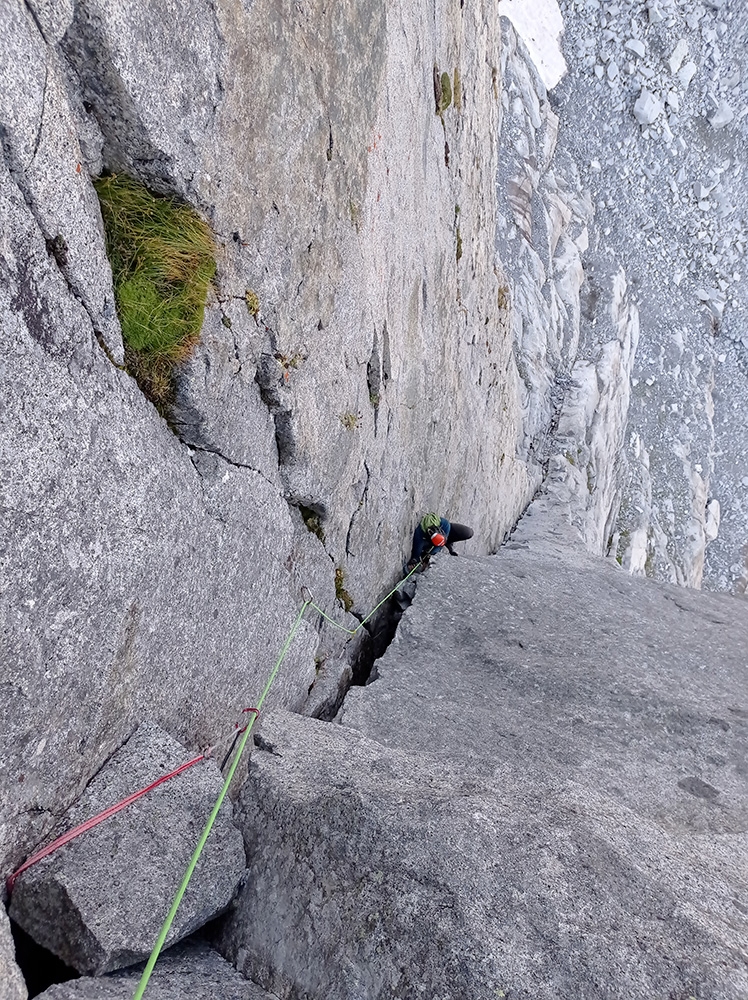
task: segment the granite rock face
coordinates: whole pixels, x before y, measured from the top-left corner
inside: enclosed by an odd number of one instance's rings
[[[4,907],[0,907],[0,1000],[27,1000],[28,994],[22,974],[15,961],[15,951],[8,918]]]
[[[115,368],[99,348],[88,312],[69,289],[22,194],[8,172],[0,172],[4,248],[0,293],[5,319],[6,362],[2,367],[3,521],[6,526],[2,567],[2,713],[0,775],[3,785],[0,845],[6,868],[23,859],[88,780],[142,718],[155,715],[178,736],[197,747],[215,741],[242,707],[253,703],[299,607],[302,578],[329,608],[335,596],[323,548],[262,473],[183,446],[127,376]],[[276,695],[284,704],[300,705],[314,676],[315,632],[305,623],[288,658]]]
[[[623,1],[614,9],[564,0],[570,73],[550,99],[523,45],[494,2],[216,0],[8,1],[0,16],[0,315],[4,349],[0,378],[0,663],[0,864],[7,872],[33,850],[140,720],[153,720],[191,748],[212,743],[257,696],[308,587],[321,607],[352,628],[340,601],[362,615],[396,582],[417,516],[432,507],[475,528],[470,554],[493,552],[535,494],[504,563],[444,564],[422,584],[476,573],[487,596],[521,578],[522,559],[568,594],[575,623],[597,608],[610,571],[599,565],[577,578],[570,536],[597,555],[611,553],[629,570],[698,587],[712,543],[711,585],[743,587],[742,414],[741,266],[744,116],[733,106],[742,77],[730,68],[712,96],[695,76],[697,43],[711,69],[738,57],[745,13],[729,0],[692,11]],[[536,701],[557,707],[567,677],[508,701],[534,728],[518,731],[502,711],[488,626],[499,597],[486,596],[484,637],[445,651],[441,701],[488,699],[493,715],[476,715],[471,742],[448,718],[432,729],[412,677],[415,723],[392,711],[378,732],[364,710],[367,698],[388,697],[388,678],[349,698],[343,717],[368,738],[296,722],[270,724],[302,755],[323,743],[321,761],[305,757],[302,782],[311,800],[340,771],[369,810],[363,823],[341,784],[329,824],[322,799],[300,844],[306,853],[330,836],[340,858],[324,856],[287,876],[333,887],[330,949],[347,944],[352,963],[336,984],[292,951],[278,958],[268,926],[248,931],[250,887],[226,939],[226,949],[280,990],[395,990],[415,953],[436,998],[447,988],[414,925],[415,907],[430,913],[457,983],[471,994],[570,986],[575,996],[616,989],[596,955],[628,969],[630,993],[734,989],[692,955],[727,955],[735,915],[720,886],[735,887],[735,838],[742,837],[742,769],[708,741],[738,739],[744,705],[702,717],[668,650],[634,678],[676,736],[661,744],[651,715],[629,708],[643,756],[637,764],[611,680],[591,691],[592,661],[567,698],[583,702],[563,732]],[[123,347],[92,176],[120,170],[187,201],[211,222],[220,248],[200,344],[178,378],[178,401],[164,421],[122,369]],[[413,792],[405,860],[418,873],[426,856],[438,888],[431,899],[415,877],[401,909],[372,909],[368,936],[354,894],[338,897],[337,860],[355,875],[367,850],[394,887],[402,873],[381,852],[398,816],[353,767],[354,748]],[[339,702],[361,650],[310,614],[270,696],[274,705],[329,717]],[[602,660],[612,676],[629,676],[617,648],[644,662],[665,648],[662,629],[671,608],[616,576],[623,626],[612,618]],[[499,887],[508,913],[522,901],[516,939],[536,940],[538,953],[487,968],[514,941],[493,912],[494,870],[459,868],[460,849],[481,839],[514,866]],[[303,808],[286,796],[282,761],[260,751],[251,788],[262,787],[281,850]],[[446,733],[444,789],[468,792],[485,829],[433,799],[429,751]],[[677,598],[692,641],[675,647],[691,683],[693,648],[722,641],[690,596]],[[504,620],[499,645],[520,658],[512,678],[530,676],[523,655],[557,620],[536,621],[515,649],[512,636],[527,623]],[[296,935],[311,933],[296,899],[270,916]],[[676,941],[660,975],[651,956],[632,966],[636,934],[655,950]],[[442,626],[424,618],[420,679],[440,661],[428,638]],[[495,716],[518,746],[492,763]],[[653,97],[656,120],[638,125],[635,108],[642,85]],[[431,802],[454,842],[434,855]],[[516,761],[528,756],[542,773],[531,799]],[[609,722],[614,753],[585,711],[588,697]],[[527,873],[547,870],[557,918]],[[466,606],[451,603],[444,620],[459,633]],[[653,798],[633,794],[654,760]],[[474,971],[452,946],[465,927]],[[565,585],[552,554],[568,561],[574,587]],[[664,240],[671,213],[686,244]],[[479,648],[474,685],[460,667]],[[486,774],[474,788],[471,767],[487,754]],[[641,885],[645,869],[658,877],[650,899]],[[588,886],[582,873],[585,852],[598,873]],[[676,54],[666,43],[673,28],[684,33]],[[652,627],[640,641],[637,623],[651,613]],[[463,895],[452,907],[452,865]],[[576,661],[578,634],[560,665]],[[677,726],[700,733],[692,749]],[[698,856],[694,838],[704,835],[708,859]],[[646,896],[633,924],[624,913]]]
[[[424,576],[392,646],[378,664],[379,680],[348,692],[339,728],[281,714],[265,720],[263,750],[255,753],[239,809],[251,870],[221,939],[221,949],[249,975],[281,996],[386,997],[398,992],[442,997],[589,997],[716,996],[738,1000],[748,988],[742,941],[748,928],[744,866],[748,820],[746,664],[748,616],[743,602],[634,579],[614,565],[565,551],[561,559],[511,544],[493,559],[442,559]],[[274,907],[262,906],[272,891]]]
[[[214,762],[205,760],[173,778],[24,872],[14,884],[10,915],[36,941],[84,975],[98,975],[147,959],[223,782]],[[227,908],[245,869],[245,857],[240,834],[232,822],[231,802],[224,801],[167,938],[167,946],[191,934]],[[141,789],[191,758],[185,749],[154,726],[142,726],[110,760],[65,817],[67,830]]]
[[[478,809],[486,812],[485,824],[500,826],[504,803],[489,801],[486,786],[478,780],[466,788],[461,775],[446,766],[435,775],[431,764],[387,749],[346,728],[284,714],[274,714],[264,721],[262,748],[254,753],[248,782],[242,794],[238,815],[246,837],[250,868],[248,881],[218,940],[219,948],[241,971],[280,997],[374,998],[396,996],[489,997],[503,984],[490,945],[504,916],[498,908],[489,916],[495,845],[489,831],[482,842],[486,852],[477,864],[466,864],[465,855],[482,835],[471,813]]]
[[[748,15],[743,4],[727,2],[691,10],[669,2],[656,9],[632,0],[610,6],[561,0],[564,28],[561,42],[569,71],[549,95],[515,29],[503,19],[501,158],[498,175],[498,253],[505,265],[522,409],[520,452],[541,488],[549,533],[557,522],[572,526],[593,554],[613,554],[629,572],[697,588],[745,591],[747,526],[744,506],[747,394],[745,378],[746,283],[744,279],[746,181],[744,112],[734,112],[746,99],[743,48]]]
[[[198,1000],[214,1000],[219,997],[223,1000],[277,1000],[269,994],[244,978],[213,950],[204,944],[177,945],[162,955],[156,965],[149,981],[146,995],[153,1000],[183,1000],[186,996]],[[84,978],[53,986],[40,995],[47,1000],[131,1000],[142,971],[139,967],[96,979]]]
[[[486,2],[468,8],[347,0],[332,7],[321,2],[291,8],[279,2],[176,5],[168,30],[144,0],[118,7],[89,0],[81,4],[61,46],[104,133],[104,165],[133,172],[157,186],[178,191],[209,216],[221,243],[217,312],[204,347],[184,374],[182,411],[175,424],[186,441],[266,470],[268,462],[246,455],[249,430],[240,404],[259,389],[275,428],[276,463],[287,499],[319,517],[328,555],[346,568],[356,606],[365,611],[398,564],[417,510],[437,504],[477,526],[475,546],[495,547],[528,499],[531,486],[514,455],[514,389],[506,306],[499,294],[493,247],[500,44],[496,11]],[[450,78],[453,102],[436,115],[434,68]],[[185,115],[182,94],[199,50],[200,76],[189,85],[199,98]],[[258,297],[259,309],[252,318],[241,314],[248,288]],[[484,430],[481,442],[467,434],[478,420]],[[179,31],[179,25],[196,22],[201,31]],[[221,313],[231,332],[217,330]],[[213,346],[216,332],[227,350]]]
[[[101,136],[95,121],[87,114],[72,82],[70,68],[53,43],[67,27],[66,4],[40,5],[35,17],[31,17],[28,6],[15,0],[4,7],[0,35],[0,120],[3,125],[2,149],[4,160],[46,244],[50,260],[50,269],[68,286],[67,291],[87,313],[88,319],[115,361],[122,362],[122,339],[115,311],[110,268],[106,256],[98,200],[87,174],[101,171]],[[64,296],[57,294],[62,308]],[[29,270],[28,282],[34,283]]]
[[[275,0],[161,5],[83,0],[75,5],[11,0],[0,22],[2,142],[0,304],[6,358],[0,374],[0,468],[5,546],[1,566],[0,859],[6,871],[24,859],[139,720],[152,718],[191,747],[212,743],[240,708],[253,704],[298,609],[302,584],[328,612],[336,609],[334,570],[341,569],[355,612],[366,612],[396,581],[418,513],[434,506],[475,527],[472,551],[491,551],[511,527],[536,485],[515,453],[517,409],[507,306],[494,258],[494,191],[500,86],[498,14],[493,4],[343,2],[291,5]],[[219,241],[217,278],[209,299],[202,342],[180,377],[179,399],[167,425],[120,366],[123,350],[98,204],[91,179],[103,169],[128,171],[158,190],[182,196],[210,220]],[[271,697],[288,708],[334,703],[352,667],[340,640],[305,622]],[[451,78],[452,103],[436,114],[434,67]],[[247,310],[247,290],[257,295],[260,310]],[[308,693],[318,677],[326,690]]]

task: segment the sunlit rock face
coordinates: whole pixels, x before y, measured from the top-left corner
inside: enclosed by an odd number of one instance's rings
[[[418,515],[433,507],[474,527],[473,552],[494,550],[529,500],[536,482],[517,450],[519,413],[507,298],[494,250],[501,46],[496,5],[342,3],[291,5],[274,0],[160,5],[88,1],[75,4],[13,3],[3,13],[0,60],[3,142],[0,187],[4,225],[0,300],[7,347],[1,373],[5,545],[2,566],[3,668],[0,851],[6,869],[21,861],[138,722],[152,717],[191,748],[220,740],[241,708],[254,702],[309,587],[319,605],[345,618],[335,587],[363,614],[397,581]],[[104,170],[128,172],[158,191],[182,196],[207,218],[216,233],[218,273],[207,302],[202,340],[179,377],[177,403],[164,420],[122,368],[122,343],[93,176]],[[272,694],[276,704],[300,709],[319,676],[333,685],[351,673],[343,637],[310,620],[303,623]]]
[[[748,29],[748,9],[734,1],[687,7],[669,2],[607,5],[561,0],[565,29],[562,44],[570,72],[553,92],[563,150],[571,157],[595,206],[595,222],[589,233],[594,265],[602,259],[623,269],[631,300],[638,313],[639,340],[630,374],[628,427],[619,457],[622,502],[608,538],[609,552],[633,572],[684,585],[744,593],[747,576],[745,555],[748,532],[744,483],[748,444],[746,362],[748,299],[745,271],[747,183],[744,149],[746,144],[744,43]]]
[[[519,451],[543,492],[536,505],[580,535],[591,553],[607,553],[616,521],[626,469],[620,463],[628,419],[631,373],[639,338],[639,317],[621,264],[590,245],[596,216],[592,192],[583,185],[576,165],[565,148],[552,102],[523,42],[508,23],[504,22],[501,157],[498,178],[499,223],[497,233],[497,251],[506,264],[506,296],[511,299],[515,362],[520,380],[521,424]]]

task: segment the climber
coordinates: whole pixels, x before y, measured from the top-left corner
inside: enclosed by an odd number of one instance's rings
[[[426,569],[430,555],[438,553],[444,546],[455,557],[459,554],[452,548],[456,542],[466,540],[473,536],[473,530],[469,527],[455,522],[451,523],[446,519],[432,512],[425,515],[415,529],[411,556],[405,568],[406,573],[410,573],[420,562]]]

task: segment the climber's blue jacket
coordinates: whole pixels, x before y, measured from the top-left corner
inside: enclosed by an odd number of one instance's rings
[[[429,553],[435,554],[440,551],[439,547],[433,547],[429,536],[419,523],[414,532],[413,545],[411,556],[411,561],[418,561],[423,556]],[[439,530],[442,535],[448,540],[451,527],[451,523],[445,518],[441,516]]]

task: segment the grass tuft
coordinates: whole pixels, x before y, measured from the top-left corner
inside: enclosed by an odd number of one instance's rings
[[[325,543],[325,536],[322,524],[322,515],[317,511],[312,508],[299,504],[299,509],[306,527],[308,531],[318,537],[321,542]]]
[[[354,600],[348,591],[345,585],[345,570],[341,567],[337,567],[334,575],[336,597],[344,608],[346,612],[350,612],[354,604]]]
[[[362,417],[361,413],[355,413],[348,411],[349,412],[342,413],[339,418],[342,424],[347,429],[345,430],[353,431],[359,428]]]
[[[245,296],[248,311],[252,317],[257,318],[260,310],[260,302],[259,297],[256,292],[250,289],[247,289]]]
[[[447,71],[441,74],[441,92],[440,111],[445,111],[452,104],[452,88],[450,75]]]
[[[171,198],[154,195],[140,183],[123,175],[113,175],[95,180],[105,228],[107,252],[111,264],[119,317],[123,335],[127,370],[135,377],[145,395],[161,409],[173,400],[175,368],[188,358],[199,338],[208,289],[215,273],[215,245],[210,228],[190,207]]]

